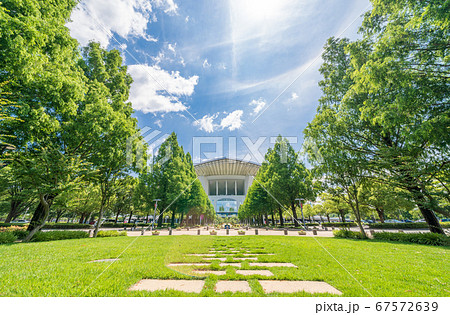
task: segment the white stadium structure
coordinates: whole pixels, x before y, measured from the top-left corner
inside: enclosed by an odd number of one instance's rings
[[[213,205],[217,215],[222,217],[237,216],[239,207],[243,203],[248,190],[253,181],[253,176],[255,176],[260,166],[259,164],[226,158],[222,158],[201,163],[194,166],[197,176]]]

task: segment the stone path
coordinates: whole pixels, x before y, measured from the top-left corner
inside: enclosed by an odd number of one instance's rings
[[[231,267],[242,268],[241,262],[223,262],[230,258],[239,261],[251,260],[258,260],[258,257],[249,257],[248,256],[271,255],[276,255],[272,253],[251,253],[251,249],[247,248],[240,248],[240,250],[233,248],[219,249],[209,249],[209,253],[191,254],[185,256],[197,256],[208,262],[183,262],[169,263],[168,267],[187,266],[209,266],[216,261],[221,261],[218,267]],[[265,293],[293,293],[301,291],[309,293],[329,293],[339,295],[343,293],[325,282],[314,281],[262,280],[258,280]],[[151,291],[172,289],[187,292],[200,293],[204,286],[205,280],[171,280],[143,279],[129,289],[131,290],[144,290]],[[252,291],[247,281],[243,280],[218,280],[215,286],[214,290],[219,293],[228,292],[240,292],[251,293]],[[297,268],[295,264],[284,262],[248,262],[249,267],[278,267]],[[254,270],[236,269],[236,274],[244,276],[254,276],[271,277],[276,276],[269,270]],[[210,270],[206,269],[200,270],[190,270],[193,275],[202,276],[212,275],[223,276],[227,274],[227,270]],[[235,257],[237,253],[247,257]],[[252,249],[258,251],[265,250],[263,248]],[[216,255],[227,255],[227,257],[216,257]],[[111,261],[107,259],[101,261]]]
[[[275,292],[284,293],[293,293],[301,291],[304,291],[308,293],[329,293],[339,295],[343,294],[332,286],[325,282],[313,281],[287,281],[265,280],[260,280],[259,282],[264,290],[265,293],[271,293]]]
[[[91,261],[89,261],[89,263],[104,262],[114,262],[120,260],[117,258],[113,259],[103,259]]]
[[[269,270],[236,270],[236,274],[248,276],[254,275],[269,276],[274,276],[274,274]]]
[[[216,292],[221,293],[229,291],[232,292],[251,292],[251,289],[247,281],[219,281],[216,283],[215,290]]]
[[[145,279],[140,281],[132,287],[131,286],[130,290],[144,290],[149,291],[166,290],[170,289],[175,290],[186,292],[200,293],[202,291],[204,284],[205,280],[167,280],[149,279]]]

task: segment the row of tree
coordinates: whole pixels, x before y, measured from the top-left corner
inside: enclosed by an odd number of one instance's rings
[[[444,1],[389,0],[372,0],[372,9],[366,13],[360,31],[362,39],[352,42],[347,39],[330,38],[326,44],[322,58],[324,62],[320,69],[323,78],[319,84],[323,92],[316,115],[304,131],[305,136],[304,151],[313,167],[308,173],[286,140],[279,138],[274,148],[269,150],[244,203],[240,210],[241,219],[253,217],[262,221],[264,216],[273,215],[277,208],[279,220],[283,224],[282,208],[291,213],[297,226],[295,199],[314,200],[319,194],[321,202],[314,207],[317,214],[338,214],[345,220],[344,214],[350,211],[359,225],[361,232],[365,235],[361,222],[362,218],[375,211],[382,223],[387,215],[398,211],[407,213],[417,208],[434,233],[444,233],[435,214],[446,217],[450,217],[450,156],[449,57],[449,26],[448,3]]]
[[[314,167],[315,176],[320,177],[331,191],[339,191],[337,195],[350,207],[359,223],[365,195],[371,195],[374,206],[382,217],[386,201],[398,196],[414,203],[434,233],[444,233],[435,214],[450,216],[449,163],[450,142],[449,133],[450,120],[449,93],[449,27],[448,4],[444,1],[426,1],[404,0],[398,1],[372,0],[373,9],[366,13],[360,31],[362,39],[352,42],[347,39],[329,38],[322,57],[324,62],[320,69],[323,79],[320,84],[323,93],[316,116],[304,131],[309,144],[306,149],[310,160]]]
[[[156,157],[152,168],[141,167],[147,163],[135,154],[137,148],[145,148],[136,119],[132,117],[133,109],[128,99],[132,80],[118,50],[105,50],[97,43],[92,42],[80,49],[77,41],[70,36],[69,31],[65,26],[77,1],[47,1],[33,0],[15,1],[5,0],[0,3],[0,155],[0,209],[7,208],[6,221],[10,221],[27,211],[32,214],[27,241],[44,226],[50,216],[57,221],[63,216],[81,222],[96,221],[95,237],[105,214],[114,215],[116,219],[121,215],[146,214],[147,218],[153,207],[152,199],[161,199],[160,208],[172,212],[172,224],[176,214],[189,213],[191,221],[202,215],[210,219],[213,215],[212,208],[195,176],[191,159],[178,145],[174,133],[163,145],[160,151],[168,160]],[[143,168],[145,173],[137,175]]]

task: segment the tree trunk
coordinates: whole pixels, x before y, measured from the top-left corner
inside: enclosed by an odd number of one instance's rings
[[[133,211],[131,211],[129,216],[128,223],[131,223]]]
[[[284,222],[283,218],[282,211],[281,207],[278,207],[280,219],[280,226],[284,226]]]
[[[21,202],[16,200],[11,200],[10,208],[10,212],[9,212],[7,217],[5,221],[5,223],[9,223],[18,215],[20,211],[20,207],[19,207]]]
[[[158,215],[157,227],[160,228],[162,227],[163,221],[163,215],[161,212],[159,216]]]
[[[84,221],[85,217],[84,213],[82,213],[79,221],[79,224],[82,224]]]
[[[340,215],[343,223],[345,223],[345,215],[344,210],[339,210]]]
[[[291,209],[293,214],[294,220],[294,226],[297,227],[299,226],[298,219],[297,220],[297,215],[295,207],[295,203],[293,201],[291,204]]]
[[[329,214],[326,214],[328,223],[332,222],[330,220]]]
[[[94,232],[93,237],[96,238],[101,224],[102,222],[104,207],[106,203],[107,197],[107,188],[106,183],[104,187],[101,187],[102,194],[102,198],[100,208],[99,215],[95,228]]]
[[[30,241],[37,231],[38,232],[45,224],[48,216],[51,203],[56,196],[50,195],[47,196],[43,194],[39,194],[40,202],[35,212],[28,228],[29,234],[25,237],[23,241],[26,242]],[[31,225],[33,227],[30,229]]]
[[[59,220],[63,214],[64,214],[65,210],[59,210],[61,211],[57,211],[56,216],[55,223],[58,223]]]
[[[171,223],[171,227],[173,228],[175,223],[175,216],[176,212],[175,207],[172,211]]]
[[[275,226],[274,212],[272,208],[271,213],[272,225]]]
[[[181,227],[183,220],[184,215],[184,211],[182,211],[181,214],[179,225]]]
[[[377,207],[375,208],[381,222],[382,223],[386,222],[385,221],[384,210],[380,208]]]
[[[445,235],[445,234],[439,222],[432,209],[429,209],[426,204],[426,199],[424,195],[421,191],[419,187],[409,187],[408,190],[412,193],[414,200],[422,214],[429,227],[430,232]]]
[[[119,213],[120,215],[120,211],[119,210],[116,214],[116,215],[115,219],[114,224],[117,224]],[[148,216],[147,217],[148,219]]]
[[[42,201],[40,201],[34,213],[27,230],[28,231],[30,232],[37,227],[41,225],[41,223],[45,224],[45,222],[48,216],[48,212],[47,213]],[[56,196],[52,195],[46,195],[42,194],[42,198],[48,207],[47,211],[48,211],[53,201]]]

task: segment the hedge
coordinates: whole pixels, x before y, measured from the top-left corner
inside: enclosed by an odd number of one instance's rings
[[[433,233],[402,233],[382,232],[372,234],[374,239],[378,240],[389,241],[412,243],[428,245],[441,246],[450,246],[450,237],[441,234]]]
[[[357,225],[356,223],[352,222],[326,222],[321,224],[323,225],[321,226],[326,227],[356,227]]]
[[[0,223],[0,227],[4,227],[17,226],[25,226],[29,224],[27,223]]]
[[[69,239],[76,239],[87,238],[89,237],[89,233],[84,231],[52,231],[48,232],[37,232],[30,241],[34,242],[51,241]]]
[[[357,232],[344,229],[340,229],[342,230],[337,230],[333,231],[333,233],[334,237],[339,238],[358,239],[365,239],[365,238],[361,232]]]
[[[415,222],[413,223],[375,223],[369,224],[369,227],[375,229],[428,229],[429,227],[427,223],[423,222]],[[450,222],[441,222],[440,224],[442,228],[450,228]]]
[[[123,232],[116,231],[112,230],[114,231],[99,231],[97,235],[97,237],[114,237],[123,236],[127,236],[127,232],[123,231]]]
[[[88,224],[68,223],[46,223],[42,229],[46,230],[53,229],[57,230],[64,229],[88,229],[92,228],[92,226]]]

